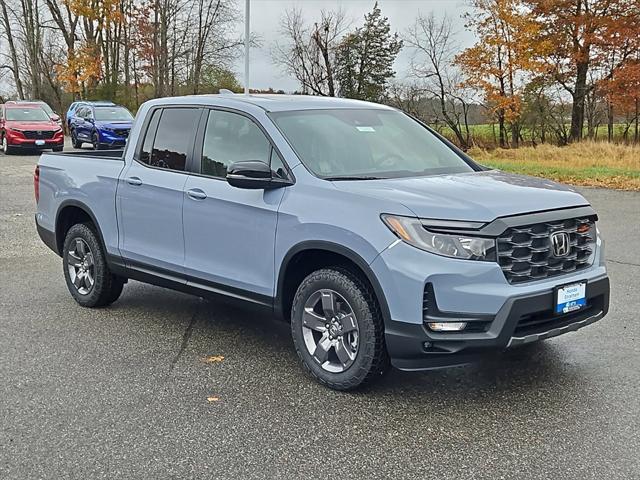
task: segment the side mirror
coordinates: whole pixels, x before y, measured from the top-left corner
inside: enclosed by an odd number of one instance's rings
[[[261,161],[251,160],[249,161],[241,161],[233,163],[227,170],[226,180],[231,185],[238,188],[251,189],[266,189],[283,187],[291,183],[278,179],[274,179],[270,168],[267,164]]]

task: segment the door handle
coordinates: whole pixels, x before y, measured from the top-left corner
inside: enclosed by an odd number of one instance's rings
[[[200,189],[195,188],[197,189],[191,189],[186,192],[189,197],[196,200],[203,200],[207,198],[207,196],[205,192]]]
[[[127,183],[133,186],[139,186],[143,183],[141,179],[137,177],[130,177],[126,179]]]

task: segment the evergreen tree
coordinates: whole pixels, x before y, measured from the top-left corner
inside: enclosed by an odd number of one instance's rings
[[[345,97],[378,102],[386,97],[389,80],[395,76],[393,64],[403,44],[397,33],[392,34],[388,17],[383,17],[377,1],[372,11],[366,15],[364,25],[353,32],[345,36],[338,47],[336,61],[338,70],[337,77],[340,87],[340,95]]]

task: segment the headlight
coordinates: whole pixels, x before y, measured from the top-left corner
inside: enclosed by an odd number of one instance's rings
[[[400,239],[413,246],[432,253],[449,257],[485,261],[495,261],[495,239],[479,237],[462,234],[448,234],[429,231],[420,220],[416,218],[383,214],[381,217],[384,222]]]

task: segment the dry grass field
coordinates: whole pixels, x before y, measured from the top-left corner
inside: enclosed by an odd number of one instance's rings
[[[516,149],[502,149],[488,150],[473,148],[468,153],[476,160],[485,165],[511,172],[544,177],[570,184],[640,191],[640,146],[633,146],[600,142],[584,142],[562,147],[545,144],[534,147],[524,147]]]

